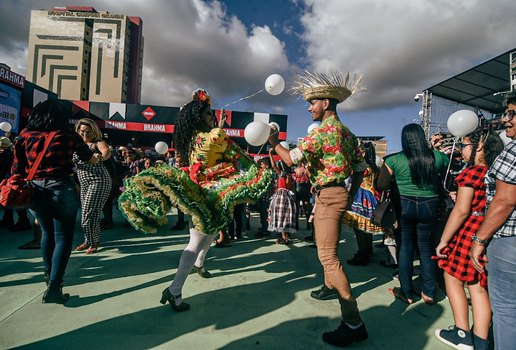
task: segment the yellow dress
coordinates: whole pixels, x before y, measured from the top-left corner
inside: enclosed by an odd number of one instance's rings
[[[191,216],[194,227],[199,231],[206,234],[216,233],[225,228],[232,219],[234,206],[238,204],[257,201],[268,189],[272,181],[272,171],[260,168],[246,152],[227,136],[223,129],[215,128],[208,132],[200,132],[195,135],[195,141],[190,157],[190,167],[180,169],[166,165],[153,167],[125,180],[124,190],[119,199],[119,207],[126,218],[137,230],[147,233],[157,232],[157,227],[167,223],[166,216],[175,204],[185,213]]]
[[[378,201],[375,195],[374,180],[374,172],[368,167],[364,173],[364,177],[360,187],[355,196],[352,205],[351,210],[348,210],[344,215],[343,222],[347,225],[369,233],[383,233],[383,228],[375,225],[371,223],[370,219]]]

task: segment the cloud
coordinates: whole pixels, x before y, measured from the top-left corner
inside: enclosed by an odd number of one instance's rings
[[[488,2],[477,0],[437,1],[397,0],[384,1],[370,0],[306,0],[307,8],[301,19],[304,29],[304,37],[307,47],[306,55],[311,69],[325,71],[330,65],[341,71],[349,70],[364,74],[369,93],[356,96],[349,104],[353,109],[387,108],[411,102],[414,94],[489,59],[515,47],[516,22],[513,17],[516,12],[516,2],[501,0]]]
[[[271,74],[288,70],[289,64],[283,43],[273,35],[269,26],[253,26],[248,28],[236,17],[227,15],[224,6],[219,2],[207,2],[199,0],[183,1],[152,0],[148,1],[99,1],[88,2],[97,10],[106,10],[112,13],[139,16],[143,19],[144,39],[144,64],[142,84],[142,103],[165,105],[182,105],[189,99],[191,91],[199,87],[205,88],[215,97],[245,96],[262,88],[266,77]],[[0,49],[2,60],[14,70],[23,74],[26,68],[28,31],[31,9],[48,9],[54,6],[63,6],[61,1],[25,1],[3,0],[0,4],[1,13],[10,13],[6,21],[0,21],[0,31],[10,34],[1,36]]]
[[[0,49],[1,62],[8,64],[12,70],[23,75],[25,71],[27,60],[27,42],[29,33],[30,13],[31,5],[27,4],[27,1],[7,0],[2,0],[0,3],[0,13],[2,13],[2,19],[0,23]]]
[[[410,121],[417,116],[418,105],[413,102],[413,96],[418,92],[515,47],[516,22],[513,18],[516,8],[515,0],[477,0],[436,1],[400,0],[293,0],[289,3],[278,2],[277,8],[264,7],[271,13],[251,15],[252,20],[261,25],[244,22],[232,14],[246,6],[239,3],[229,11],[223,1],[111,0],[90,0],[87,5],[116,14],[140,16],[143,20],[145,42],[142,87],[142,103],[179,106],[187,102],[191,91],[199,87],[207,89],[214,97],[214,106],[218,108],[229,102],[251,94],[262,88],[266,77],[273,73],[283,74],[289,88],[293,72],[302,69],[325,71],[328,66],[344,71],[363,73],[368,92],[359,94],[341,106],[352,111],[362,110],[373,115],[379,112],[401,113],[397,106],[407,107],[405,119]],[[5,15],[0,23],[0,58],[18,73],[25,74],[27,59],[27,44],[31,9],[48,9],[54,6],[63,6],[62,0],[0,0],[0,12]],[[306,104],[287,93],[272,97],[263,92],[244,103],[232,106],[237,109],[289,114],[289,131],[294,137],[305,135]],[[375,134],[373,123],[356,123],[356,129],[365,134]]]

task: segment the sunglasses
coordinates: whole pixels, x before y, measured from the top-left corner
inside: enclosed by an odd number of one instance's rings
[[[456,145],[458,149],[462,151],[465,147],[471,146],[474,144],[470,143],[457,143]]]
[[[501,119],[506,118],[509,123],[513,118],[516,112],[515,110],[507,110],[507,111],[503,113],[502,117],[503,118]]]

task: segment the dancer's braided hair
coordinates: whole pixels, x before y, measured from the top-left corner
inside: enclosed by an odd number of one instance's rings
[[[199,129],[203,119],[202,115],[206,110],[211,109],[210,101],[210,97],[205,90],[200,89],[193,92],[192,101],[182,107],[176,119],[174,135],[174,143],[176,150],[181,157],[183,166],[189,166],[190,154],[196,140],[193,136]]]
[[[364,151],[364,160],[371,168],[376,177],[379,171],[377,164],[376,166],[376,153],[373,142],[365,142],[363,143],[362,143],[361,147]]]
[[[483,142],[484,146],[484,160],[487,166],[490,167],[498,155],[502,152],[504,148],[504,144],[499,135],[495,132],[488,130],[477,130],[472,133],[466,136],[471,140],[472,148],[470,158],[468,162],[468,166],[473,166],[475,162],[476,151],[480,142]]]
[[[481,140],[482,140],[482,136],[485,136],[482,131],[476,131],[469,135],[472,145],[471,154],[468,162],[468,166],[472,166],[476,163],[475,162],[476,151]]]

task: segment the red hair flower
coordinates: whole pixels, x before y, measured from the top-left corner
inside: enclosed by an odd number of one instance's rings
[[[211,100],[210,96],[205,89],[196,89],[192,94],[192,99],[200,102],[204,102],[210,104],[211,106]]]

